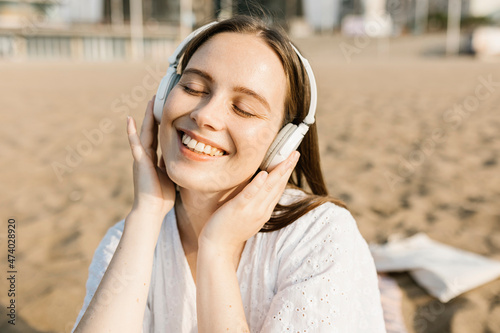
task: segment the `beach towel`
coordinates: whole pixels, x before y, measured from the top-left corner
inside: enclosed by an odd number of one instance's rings
[[[374,260],[378,273],[387,272],[399,272],[408,271],[411,277],[430,294],[437,298],[444,303],[465,292],[500,277],[500,261],[490,259],[480,255],[446,245],[431,239],[425,233],[419,233],[404,239],[392,239],[385,244],[368,244]]]

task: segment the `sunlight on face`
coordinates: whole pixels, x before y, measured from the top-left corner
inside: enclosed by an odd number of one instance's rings
[[[234,33],[221,33],[213,37],[199,48],[193,55],[184,71],[180,81],[172,90],[166,101],[160,127],[160,144],[169,177],[181,187],[206,192],[215,192],[229,190],[248,181],[258,168],[272,142],[279,130],[283,118],[286,89],[286,77],[279,57],[262,39],[254,35]],[[187,134],[196,141],[182,143],[183,134]],[[198,153],[201,149],[206,153]]]

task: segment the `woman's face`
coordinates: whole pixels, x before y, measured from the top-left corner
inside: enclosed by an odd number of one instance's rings
[[[160,144],[168,175],[173,182],[184,188],[207,192],[215,192],[229,190],[248,181],[259,167],[267,151],[280,128],[283,118],[287,82],[281,61],[274,51],[261,39],[253,35],[234,33],[221,33],[214,36],[195,52],[184,70],[179,82],[171,91],[166,101],[160,127]]]

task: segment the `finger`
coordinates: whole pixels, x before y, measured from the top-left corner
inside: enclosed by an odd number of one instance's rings
[[[270,172],[269,176],[264,185],[263,188],[267,193],[272,193],[274,189],[281,187],[277,186],[281,183],[285,185],[288,180],[293,169],[297,163],[300,156],[300,154],[298,151],[294,151],[287,159],[282,162],[275,168]]]
[[[141,143],[149,157],[154,161],[156,160],[156,149],[155,145],[157,134],[157,126],[154,121],[153,110],[153,102],[152,100],[148,102],[145,115],[141,128],[140,139]]]
[[[275,205],[277,204],[281,197],[288,183],[288,182],[296,164],[292,162],[292,166],[287,168],[285,173],[281,176],[281,178],[275,186],[274,185],[273,192],[269,194],[273,197],[272,198],[268,200],[269,206],[268,204],[268,208],[271,208],[271,212],[273,210]]]
[[[129,142],[134,160],[139,162],[140,161],[141,161],[145,154],[146,154],[142,145],[140,141],[140,139],[137,133],[135,121],[132,117],[128,116],[127,119],[127,131]]]
[[[238,195],[235,202],[237,202],[243,206],[245,206],[252,202],[258,206],[262,206],[269,208],[269,206],[274,207],[280,198],[289,177],[293,169],[298,160],[299,153],[294,151],[289,158],[281,163],[269,174],[265,171],[261,171]]]
[[[276,205],[279,201],[286,187],[287,183],[300,155],[298,152],[293,152],[288,158],[277,166],[270,174],[258,195],[256,196],[256,200],[262,203],[261,210],[271,213]]]
[[[230,201],[236,204],[240,208],[246,207],[252,200],[257,194],[266,180],[268,174],[266,171],[262,171],[257,174],[247,186],[232,200]]]
[[[153,158],[153,162],[156,166],[157,162],[157,158],[158,154],[157,155],[158,139],[159,123],[155,121],[154,112],[154,103],[156,96],[155,94],[152,99],[153,103],[152,102],[151,112],[153,120],[152,119],[153,125],[153,131],[152,129],[153,137],[153,142],[151,146],[151,150],[155,152],[153,153],[152,154]]]
[[[279,166],[279,172],[281,176],[283,176],[287,173],[291,173],[291,172],[296,165],[299,159],[300,155],[299,151],[295,151],[286,159],[288,160],[283,161],[282,165]]]
[[[166,167],[164,159],[162,155],[160,155],[160,157],[159,168],[164,171],[166,171]]]
[[[254,198],[261,189],[266,180],[269,174],[265,171],[260,171],[254,178],[238,195],[243,202],[241,203],[244,205],[246,204]]]

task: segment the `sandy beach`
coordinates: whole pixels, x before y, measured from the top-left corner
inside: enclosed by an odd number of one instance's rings
[[[466,55],[448,58],[443,56],[444,34],[423,35],[381,41],[373,39],[361,45],[354,40],[333,36],[321,36],[295,40],[315,70],[319,88],[318,122],[324,174],[331,194],[346,201],[366,242],[382,243],[392,234],[412,235],[420,231],[438,241],[500,261],[500,67],[498,62],[485,62]],[[132,160],[125,129],[126,115],[131,114],[140,124],[147,104],[166,69],[168,63],[75,63],[55,62],[0,62],[1,155],[0,194],[2,261],[0,265],[2,272],[7,272],[7,226],[9,217],[16,220],[16,326],[8,325],[6,313],[9,300],[4,276],[0,296],[0,332],[69,332],[82,305],[90,261],[99,242],[108,228],[127,215],[133,202]],[[443,304],[425,292],[405,273],[393,274],[403,292],[403,316],[409,333],[487,333],[500,332],[500,278]]]

